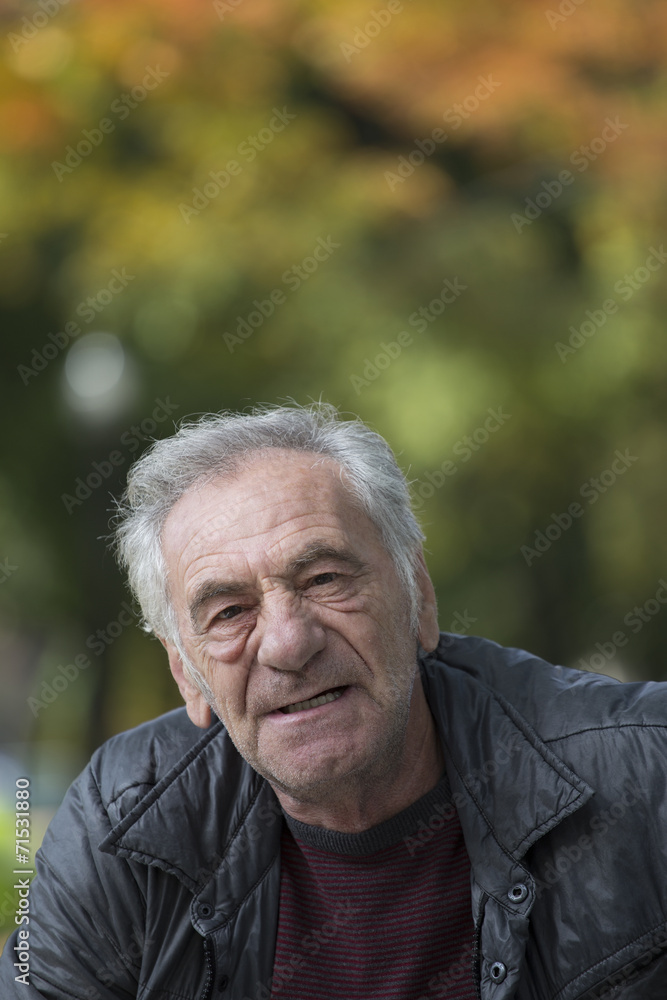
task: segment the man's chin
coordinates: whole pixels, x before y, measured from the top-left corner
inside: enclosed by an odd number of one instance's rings
[[[335,797],[338,790],[354,779],[359,769],[351,766],[349,762],[327,762],[316,767],[311,760],[310,766],[306,768],[298,766],[293,768],[282,766],[277,770],[273,768],[256,766],[256,770],[266,778],[277,793],[281,793],[300,802],[316,803]]]
[[[366,748],[357,748],[356,752],[348,746],[344,754],[326,755],[315,761],[312,756],[296,755],[294,760],[282,759],[279,767],[275,766],[276,757],[271,757],[272,765],[263,766],[264,761],[251,765],[267,779],[277,794],[303,804],[327,806],[366,794],[386,780],[388,774],[397,770],[390,760],[391,753],[384,753],[380,756],[371,752]]]

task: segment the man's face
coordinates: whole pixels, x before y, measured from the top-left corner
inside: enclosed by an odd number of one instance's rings
[[[174,506],[164,527],[163,546],[182,643],[189,660],[207,681],[215,697],[215,709],[242,756],[279,789],[305,801],[321,792],[323,784],[353,776],[366,781],[399,766],[405,746],[416,667],[417,637],[411,631],[409,601],[375,527],[351,502],[335,462],[311,454],[275,450],[256,454],[233,475],[191,490]],[[207,707],[204,698],[183,676],[177,652],[168,645],[170,660],[193,721],[205,725]],[[425,570],[420,579],[426,610],[421,615],[421,642],[430,649],[438,641],[430,585]]]

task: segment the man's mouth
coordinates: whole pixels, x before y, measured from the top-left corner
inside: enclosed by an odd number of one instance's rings
[[[285,714],[289,714],[311,708],[314,708],[336,700],[342,695],[346,687],[337,687],[339,688],[330,689],[308,700],[293,703],[285,706],[278,710]]]

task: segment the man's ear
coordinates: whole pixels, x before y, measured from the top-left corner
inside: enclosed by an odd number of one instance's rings
[[[171,672],[177,684],[186,706],[188,715],[193,724],[204,729],[208,728],[211,723],[211,709],[203,695],[193,683],[185,672],[181,656],[177,649],[172,643],[160,638],[161,642],[165,648],[167,653]]]
[[[437,647],[440,637],[437,609],[437,601],[433,585],[422,552],[418,554],[417,575],[417,582],[420,602],[418,620],[418,636],[421,646],[426,652],[430,652]]]

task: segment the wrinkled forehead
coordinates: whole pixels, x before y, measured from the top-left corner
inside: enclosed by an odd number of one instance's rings
[[[191,558],[201,559],[206,551],[253,551],[306,538],[312,532],[347,535],[360,541],[366,537],[379,541],[379,534],[350,491],[340,465],[331,459],[312,453],[273,449],[256,453],[237,462],[232,470],[197,483],[182,496],[169,513],[162,532],[163,551],[168,564],[173,570],[175,561],[181,564]]]

